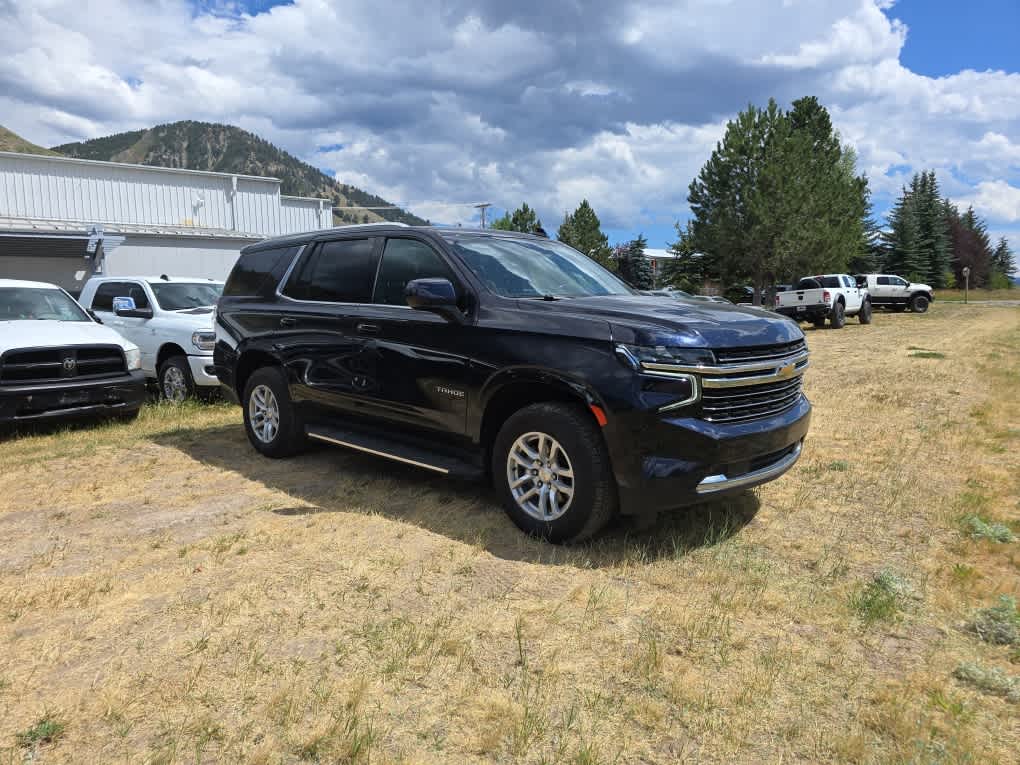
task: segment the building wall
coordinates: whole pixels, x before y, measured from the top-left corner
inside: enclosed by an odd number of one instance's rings
[[[319,201],[280,195],[280,181],[275,179],[159,168],[0,152],[0,216],[17,219],[71,223],[214,229],[272,236],[329,227],[332,218],[322,215]]]
[[[157,275],[181,276],[222,280],[226,278],[238,258],[240,249],[255,240],[249,239],[205,239],[189,237],[162,237],[138,235],[127,235],[123,243],[105,257],[105,275],[116,276],[143,275]]]

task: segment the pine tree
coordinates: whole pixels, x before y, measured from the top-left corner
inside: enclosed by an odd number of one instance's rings
[[[1016,264],[1014,255],[1009,245],[1008,241],[1005,237],[1001,237],[997,245],[993,255],[993,267],[995,271],[1005,277],[1007,288],[1011,289],[1014,285],[1012,279],[1013,273],[1016,269]]]
[[[536,213],[525,201],[521,206],[512,212],[508,211],[500,218],[493,221],[491,228],[499,230],[513,231],[525,233],[535,233],[541,226],[541,222]]]
[[[601,230],[601,222],[586,198],[572,214],[566,215],[557,233],[557,239],[595,260],[605,267],[612,270],[614,266],[611,249],[608,244],[608,238]]]
[[[637,289],[652,289],[654,285],[654,277],[651,265],[645,252],[647,241],[641,234],[635,239],[614,249],[614,255],[618,274],[629,284]]]
[[[888,230],[881,234],[884,251],[884,263],[883,270],[899,275],[911,281],[922,281],[927,278],[929,261],[921,247],[921,233],[917,208],[918,201],[912,184],[910,189],[904,187],[901,195],[888,215]]]
[[[975,287],[984,287],[989,285],[992,275],[994,254],[986,222],[979,217],[971,205],[961,218],[962,225],[974,234],[976,245],[971,255],[969,264],[971,269],[970,284]]]
[[[708,260],[703,254],[697,252],[693,243],[692,224],[689,220],[684,228],[678,221],[675,225],[678,236],[677,241],[669,245],[669,251],[674,255],[672,259],[664,262],[659,280],[662,285],[693,293],[698,291],[706,279],[719,276],[710,272]]]
[[[948,228],[943,213],[943,205],[935,172],[928,171],[914,176],[912,183],[912,191],[915,201],[918,229],[918,246],[926,262],[925,267],[926,272],[920,280],[937,287],[944,287],[951,262],[951,253]]]

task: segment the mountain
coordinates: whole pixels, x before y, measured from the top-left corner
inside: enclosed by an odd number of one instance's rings
[[[57,153],[48,149],[35,145],[19,136],[1,125],[0,126],[0,151],[35,154],[54,155]]]
[[[234,126],[194,121],[180,121],[147,129],[122,133],[53,147],[54,152],[71,157],[157,166],[274,177],[281,179],[281,190],[284,195],[329,197],[335,207],[351,207],[351,211],[333,210],[337,223],[358,223],[388,220],[423,226],[426,221],[402,209],[382,210],[365,210],[357,207],[385,207],[391,204],[385,200],[351,185],[340,184],[319,170],[254,134]]]

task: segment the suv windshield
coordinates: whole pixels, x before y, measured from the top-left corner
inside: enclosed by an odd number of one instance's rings
[[[0,291],[0,321],[37,320],[71,321],[86,322],[91,320],[85,312],[71,297],[61,290],[53,288],[3,287]]]
[[[212,283],[185,283],[149,282],[160,308],[167,311],[177,311],[203,307],[215,306],[223,290],[223,285]]]
[[[496,294],[507,298],[576,297],[635,294],[632,289],[593,260],[565,245],[547,240],[519,239],[499,236],[454,234],[447,237],[453,249],[469,269]]]

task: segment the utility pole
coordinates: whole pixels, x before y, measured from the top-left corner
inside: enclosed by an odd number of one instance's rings
[[[480,210],[480,218],[481,228],[484,229],[486,222],[486,209],[491,206],[491,203],[481,203],[474,205],[475,208]]]
[[[968,301],[969,285],[969,281],[970,267],[963,267],[962,271],[965,281],[965,305]]]

